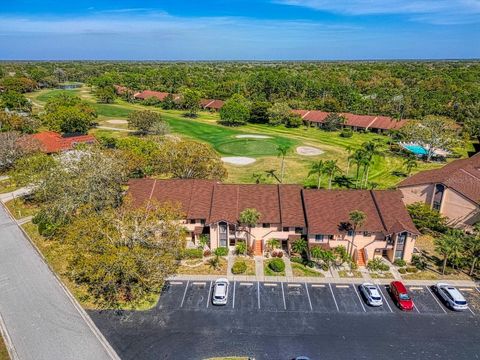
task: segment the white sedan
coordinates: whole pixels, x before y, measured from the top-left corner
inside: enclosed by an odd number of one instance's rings
[[[383,301],[378,289],[376,286],[370,283],[364,283],[360,285],[360,290],[364,297],[368,305],[373,306],[381,306],[383,305]]]
[[[229,281],[225,278],[221,278],[217,280],[216,280],[214,284],[214,287],[212,297],[212,301],[213,305],[226,305],[228,301],[228,297]]]
[[[462,294],[453,286],[446,283],[439,283],[433,287],[435,291],[448,307],[452,309],[452,310],[461,311],[468,309],[468,304],[466,300]]]

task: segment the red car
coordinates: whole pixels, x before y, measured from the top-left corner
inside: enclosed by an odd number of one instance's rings
[[[414,309],[414,304],[412,299],[403,283],[399,281],[394,281],[390,283],[390,289],[392,296],[397,304],[401,310],[410,311]]]

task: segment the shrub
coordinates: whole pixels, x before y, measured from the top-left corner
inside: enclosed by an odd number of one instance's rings
[[[350,266],[351,270],[356,270],[358,269],[358,265],[354,262],[352,262],[354,261],[350,262]]]
[[[407,266],[406,265],[406,261],[402,259],[395,259],[394,264],[395,265],[399,267]]]
[[[343,129],[340,134],[341,137],[345,138],[349,138],[353,136],[353,131],[350,129]]]
[[[217,256],[227,256],[228,254],[228,248],[224,247],[219,247],[214,250],[214,254]]]
[[[389,265],[388,265],[381,261],[381,259],[376,258],[374,259],[369,261],[367,265],[367,268],[371,271],[387,271],[390,269]]]
[[[195,259],[202,258],[203,254],[203,251],[200,249],[195,248],[193,249],[185,249],[183,252],[183,258],[191,259]]]
[[[405,268],[402,268],[398,269],[398,272],[401,274],[406,274],[406,272],[407,272]]]
[[[301,257],[295,256],[297,257],[293,257],[289,260],[292,262],[296,263],[303,264],[303,259]]]
[[[231,270],[233,274],[243,274],[247,270],[247,266],[244,260],[237,260],[233,265]]]
[[[425,257],[421,255],[413,255],[412,258],[411,264],[420,270],[425,270],[427,267],[427,261]]]
[[[247,247],[246,243],[242,241],[243,242],[238,242],[236,245],[236,253],[240,255],[242,255],[246,253],[247,251]]]
[[[415,267],[407,267],[406,270],[406,272],[410,273],[414,273],[418,272],[418,269]]]
[[[423,203],[417,202],[419,203],[414,203],[407,206],[408,211],[414,223],[418,229],[422,232],[434,231],[441,232],[445,232],[448,228],[446,224],[446,218],[442,216],[439,212],[431,208],[427,205]]]
[[[278,273],[281,272],[283,272],[285,269],[285,264],[283,260],[278,258],[275,258],[270,261],[268,265],[271,270]]]
[[[273,256],[271,257],[275,257],[282,258],[283,256],[283,251],[281,250],[275,250],[273,251],[272,251],[271,255]]]

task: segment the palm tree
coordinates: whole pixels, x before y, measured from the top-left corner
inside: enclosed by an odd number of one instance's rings
[[[308,245],[306,241],[303,239],[299,239],[292,243],[292,251],[301,255],[304,253],[307,253],[308,249]]]
[[[285,161],[285,157],[291,147],[282,144],[277,146],[277,156],[282,158],[281,162],[281,166],[280,183],[283,183],[284,175]]]
[[[347,154],[348,152],[347,165],[346,176],[350,175],[349,174],[350,164],[352,159],[351,158],[351,154],[353,150],[353,146],[352,148],[349,144],[346,148]]]
[[[258,184],[263,183],[265,179],[263,174],[261,173],[254,173],[253,172],[252,177],[254,180],[256,184]]]
[[[472,277],[475,270],[476,264],[480,257],[480,222],[475,224],[473,234],[470,236],[464,236],[464,251],[468,258],[471,261],[471,265],[470,269],[469,274]]]
[[[328,250],[324,250],[321,257],[322,260],[327,267],[330,268],[330,267],[334,261],[335,261],[336,257],[332,251]]]
[[[370,141],[363,144],[362,145],[364,152],[364,157],[363,161],[364,169],[364,186],[367,187],[368,180],[370,167],[374,160],[374,157],[383,155],[383,154],[380,149],[382,145],[377,142],[373,141]]]
[[[272,177],[276,179],[280,184],[281,182],[281,181],[276,174],[276,170],[274,169],[270,169],[272,170],[266,170],[265,172],[267,175],[267,177]]]
[[[458,257],[462,249],[462,242],[464,235],[462,231],[457,229],[451,229],[445,234],[438,238],[434,239],[435,250],[443,256],[442,274],[445,274],[446,265],[448,260],[455,257]]]
[[[407,174],[409,177],[411,173],[414,167],[415,168],[418,166],[417,161],[415,156],[410,156],[406,158],[403,163],[406,168],[407,172]]]
[[[352,255],[354,248],[355,244],[355,240],[356,230],[366,222],[367,216],[363,211],[357,210],[355,210],[349,213],[349,219],[352,225],[352,230],[353,232],[352,237],[351,248],[349,252],[350,256]]]
[[[279,248],[280,246],[280,241],[274,238],[267,240],[267,245],[269,249],[274,250]]]
[[[358,188],[359,178],[360,169],[363,164],[364,164],[366,157],[366,155],[363,149],[357,149],[349,158],[349,160],[356,164],[356,181],[355,185],[357,189]]]
[[[310,169],[308,176],[315,175],[317,176],[317,189],[320,189],[323,176],[323,173],[325,169],[325,162],[322,160],[318,161],[311,164]]]
[[[239,223],[244,226],[248,228],[247,237],[249,246],[250,245],[251,247],[250,241],[251,231],[252,227],[256,226],[261,216],[260,212],[259,212],[254,208],[245,208],[240,214],[239,219]]]
[[[323,249],[317,246],[316,246],[311,249],[311,256],[312,258],[317,260],[321,259],[324,251]]]
[[[332,181],[333,178],[335,174],[341,171],[337,164],[337,160],[329,160],[325,162],[324,168],[327,175],[329,175],[329,189],[331,189]]]

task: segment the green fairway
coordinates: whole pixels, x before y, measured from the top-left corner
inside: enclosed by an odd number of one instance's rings
[[[52,97],[58,94],[65,92],[71,93],[77,95],[79,95],[80,91],[80,89],[65,90],[60,89],[56,89],[54,90],[42,90],[41,93],[35,98],[40,102],[45,102],[49,100]]]
[[[92,103],[92,105],[95,109],[97,113],[97,115],[102,116],[109,118],[126,118],[134,110],[126,108],[120,105],[112,104],[106,104]]]

